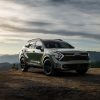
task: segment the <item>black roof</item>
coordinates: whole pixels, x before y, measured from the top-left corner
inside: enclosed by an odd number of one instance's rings
[[[31,42],[35,40],[46,41],[64,41],[61,39],[47,39],[35,38],[37,39],[32,39],[27,42]]]

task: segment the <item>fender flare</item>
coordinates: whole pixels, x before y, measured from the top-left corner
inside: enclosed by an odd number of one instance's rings
[[[51,61],[52,62],[53,62],[52,57],[49,55],[44,55],[42,59],[42,62],[41,63],[43,67],[44,62],[46,59],[50,59]]]

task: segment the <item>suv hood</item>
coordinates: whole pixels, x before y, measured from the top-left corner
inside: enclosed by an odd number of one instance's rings
[[[56,52],[66,53],[70,53],[81,52],[86,52],[86,51],[74,49],[47,49],[47,52],[51,53]]]

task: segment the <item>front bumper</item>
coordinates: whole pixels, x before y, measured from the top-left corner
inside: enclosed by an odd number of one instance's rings
[[[64,61],[58,61],[57,59],[53,58],[54,64],[54,68],[57,69],[64,70],[68,70],[75,69],[78,65],[78,67],[81,66],[79,67],[84,66],[90,67],[89,66],[90,61],[88,60],[80,60],[66,61],[62,62]]]

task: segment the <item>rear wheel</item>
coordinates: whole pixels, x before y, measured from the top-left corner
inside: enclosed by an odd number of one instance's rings
[[[76,71],[78,74],[82,75],[86,74],[86,73],[88,70],[89,66],[87,65],[81,65],[83,66],[79,65],[81,66],[77,66]]]
[[[55,71],[54,72],[54,67],[52,63],[49,59],[46,59],[44,62],[44,73],[49,76],[52,75],[54,75]]]
[[[28,66],[24,58],[21,58],[20,61],[21,68],[22,72],[27,72],[28,70]]]

